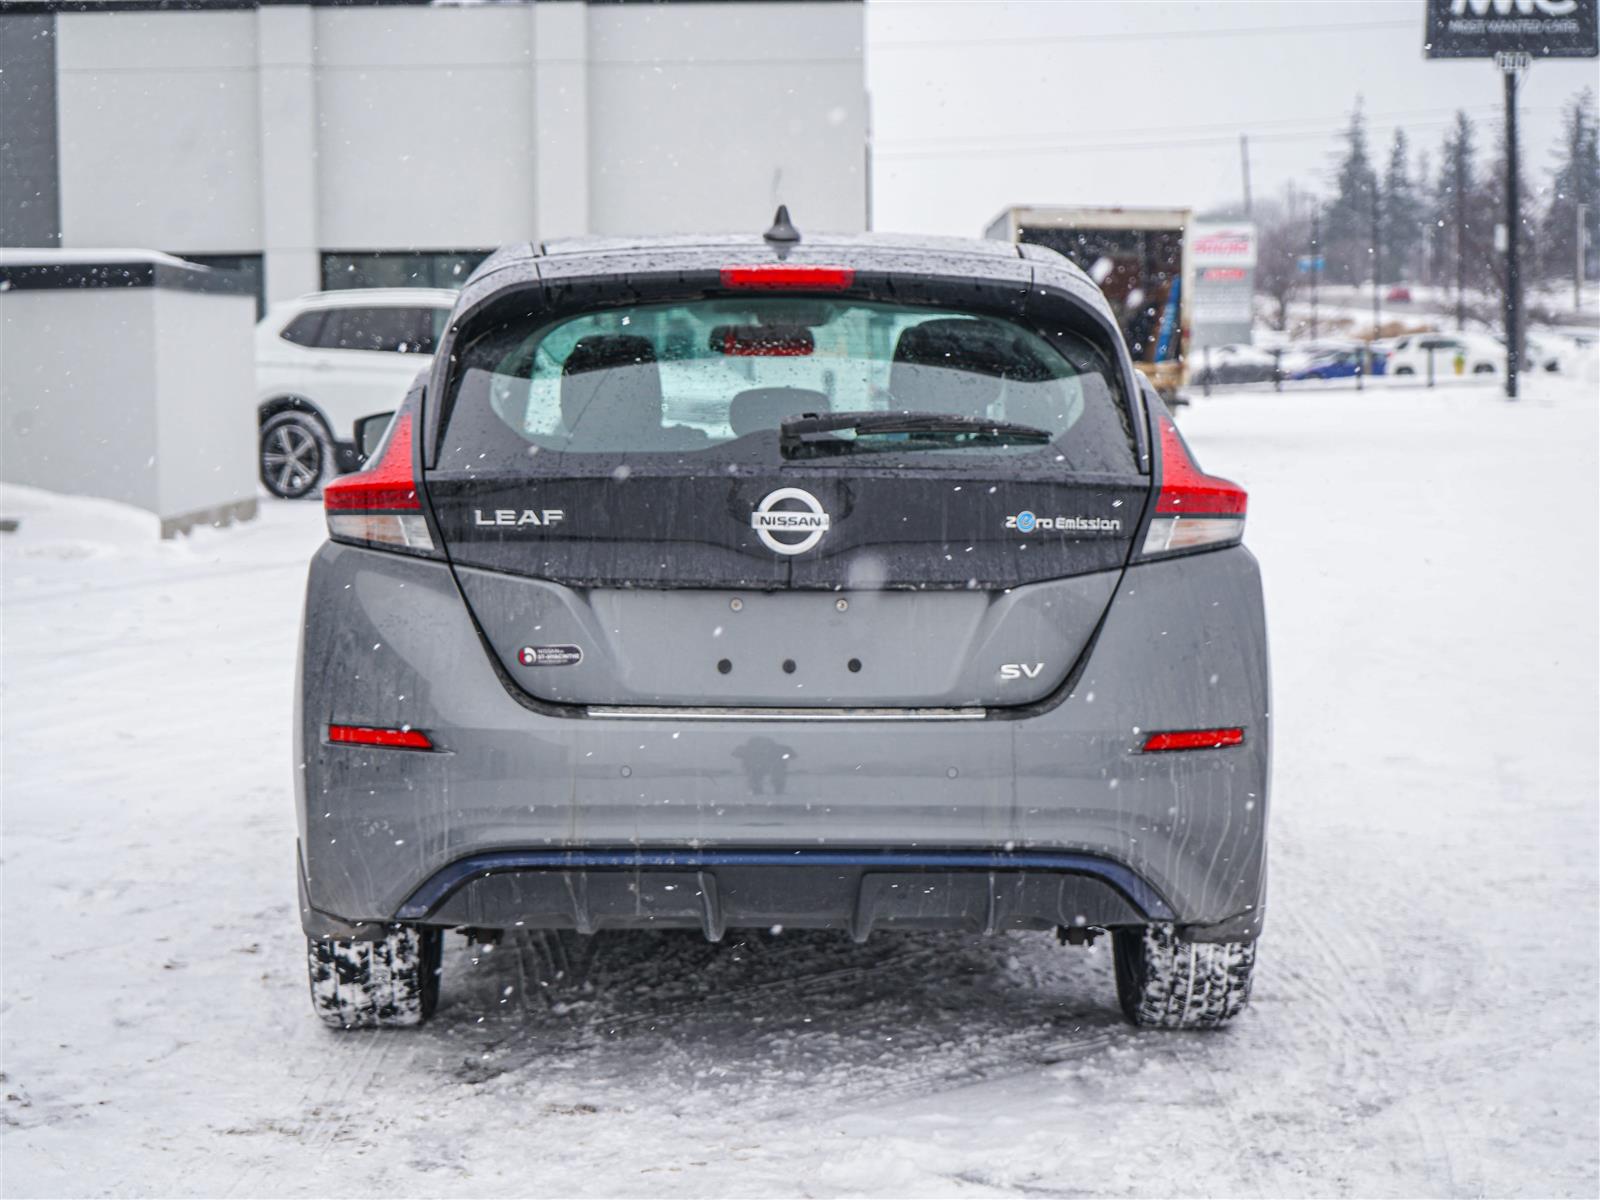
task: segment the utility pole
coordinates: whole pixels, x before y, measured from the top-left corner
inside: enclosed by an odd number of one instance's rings
[[[1248,136],[1242,133],[1240,137],[1243,190],[1243,210],[1246,218],[1250,218],[1252,206]]]
[[[1506,397],[1511,400],[1518,398],[1518,379],[1521,362],[1521,284],[1519,254],[1520,232],[1520,181],[1516,103],[1517,85],[1520,74],[1531,64],[1531,56],[1523,52],[1496,54],[1496,63],[1504,74],[1506,128],[1506,205],[1507,246],[1505,299],[1506,371]]]
[[[1310,329],[1312,340],[1318,337],[1318,286],[1320,274],[1320,201],[1314,198],[1312,204],[1311,244],[1310,248],[1311,268],[1311,283],[1310,298],[1311,308]]]
[[[1464,148],[1459,142],[1456,147],[1454,168],[1455,222],[1456,327],[1458,331],[1464,330],[1465,321],[1464,298],[1464,286],[1465,264],[1464,241],[1466,221],[1465,202],[1467,184]]]
[[[1381,332],[1381,319],[1380,302],[1382,253],[1381,230],[1381,196],[1378,178],[1375,171],[1372,182],[1371,209],[1372,259],[1373,285],[1373,332],[1369,340],[1367,362],[1369,373],[1372,369],[1374,356],[1371,343],[1379,337]]]

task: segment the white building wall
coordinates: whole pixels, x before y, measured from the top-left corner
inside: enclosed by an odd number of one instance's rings
[[[835,2],[611,4],[558,0],[530,4],[322,7],[272,5],[258,10],[60,13],[58,56],[62,246],[148,246],[183,254],[263,254],[269,303],[319,287],[321,255],[329,251],[491,249],[503,243],[587,234],[642,234],[763,228],[778,202],[789,204],[802,230],[860,230],[866,218],[863,5]]]
[[[317,33],[318,162],[320,173],[318,228],[324,250],[488,248],[532,237],[535,227],[535,136],[532,25],[526,6],[478,5],[465,7],[320,8],[314,11]]]
[[[167,522],[244,504],[253,515],[257,480],[254,349],[255,305],[251,297],[152,288],[155,326],[153,345],[155,376],[156,492],[154,510]]]
[[[535,60],[535,113],[538,154],[535,209],[537,241],[589,233],[589,78],[587,5],[573,0],[532,4]]]
[[[256,14],[250,11],[62,13],[58,19],[58,99],[63,247],[149,246],[188,253],[240,253],[262,245],[261,168],[258,108]]]
[[[48,291],[0,291],[0,413],[5,421],[0,442],[0,480],[53,490],[94,495],[156,512],[158,505],[157,440],[155,419],[154,290],[80,288]],[[116,353],[83,353],[86,346],[116,347]]]
[[[589,6],[590,230],[597,235],[764,229],[779,202],[787,203],[800,229],[859,232],[865,225],[866,98],[862,67],[863,5],[835,3],[686,3]]]
[[[262,236],[261,247],[271,300],[287,299],[321,287],[317,165],[319,117],[315,73],[316,30],[311,8],[296,6],[271,6],[256,11],[258,46],[258,108],[260,127]]]

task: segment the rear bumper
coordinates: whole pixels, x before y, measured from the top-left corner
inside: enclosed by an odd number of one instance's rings
[[[1269,737],[1265,641],[1255,560],[1241,548],[1129,569],[1072,694],[1023,719],[796,721],[551,716],[518,704],[495,674],[447,569],[433,562],[327,545],[313,563],[308,594],[296,753],[306,930],[327,937],[394,919],[491,927],[553,927],[810,925],[864,932],[894,926],[990,929],[1169,921],[1253,938],[1262,914]],[[405,724],[428,731],[437,753],[327,745],[328,723]],[[1243,746],[1143,755],[1141,731],[1224,726],[1246,727]]]

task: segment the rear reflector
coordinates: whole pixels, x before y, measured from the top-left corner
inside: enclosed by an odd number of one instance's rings
[[[1162,414],[1158,423],[1161,448],[1162,486],[1141,553],[1147,557],[1195,549],[1231,545],[1242,539],[1247,507],[1247,493],[1235,483],[1203,473],[1191,457],[1171,418]]]
[[[721,271],[722,287],[737,289],[800,290],[845,290],[853,285],[855,269],[843,267],[769,264],[761,265],[723,267]]]
[[[1243,744],[1243,728],[1223,728],[1206,730],[1163,732],[1150,735],[1142,748],[1143,752],[1152,752],[1216,748]]]
[[[433,745],[426,735],[419,731],[410,729],[379,728],[347,725],[329,725],[328,730],[328,740],[332,743],[418,750],[432,750]]]
[[[343,541],[429,553],[434,550],[413,473],[413,417],[409,411],[399,414],[378,458],[361,471],[332,481],[323,488],[324,507],[330,536]]]

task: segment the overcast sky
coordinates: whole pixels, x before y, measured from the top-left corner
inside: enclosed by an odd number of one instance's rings
[[[877,229],[977,235],[997,212],[1013,203],[1167,204],[1203,208],[1237,202],[1242,190],[1239,133],[1250,134],[1253,194],[1280,196],[1288,180],[1325,191],[1343,128],[1358,92],[1364,99],[1374,140],[1384,157],[1396,124],[1437,162],[1437,147],[1456,108],[1465,108],[1480,128],[1480,145],[1491,154],[1503,115],[1501,77],[1490,61],[1431,62],[1422,58],[1424,0],[1021,0],[868,0],[867,51],[874,148],[874,224]],[[1580,88],[1600,84],[1600,68],[1591,60],[1537,61],[1523,81],[1521,104],[1524,178],[1534,187],[1545,186],[1562,105]]]

